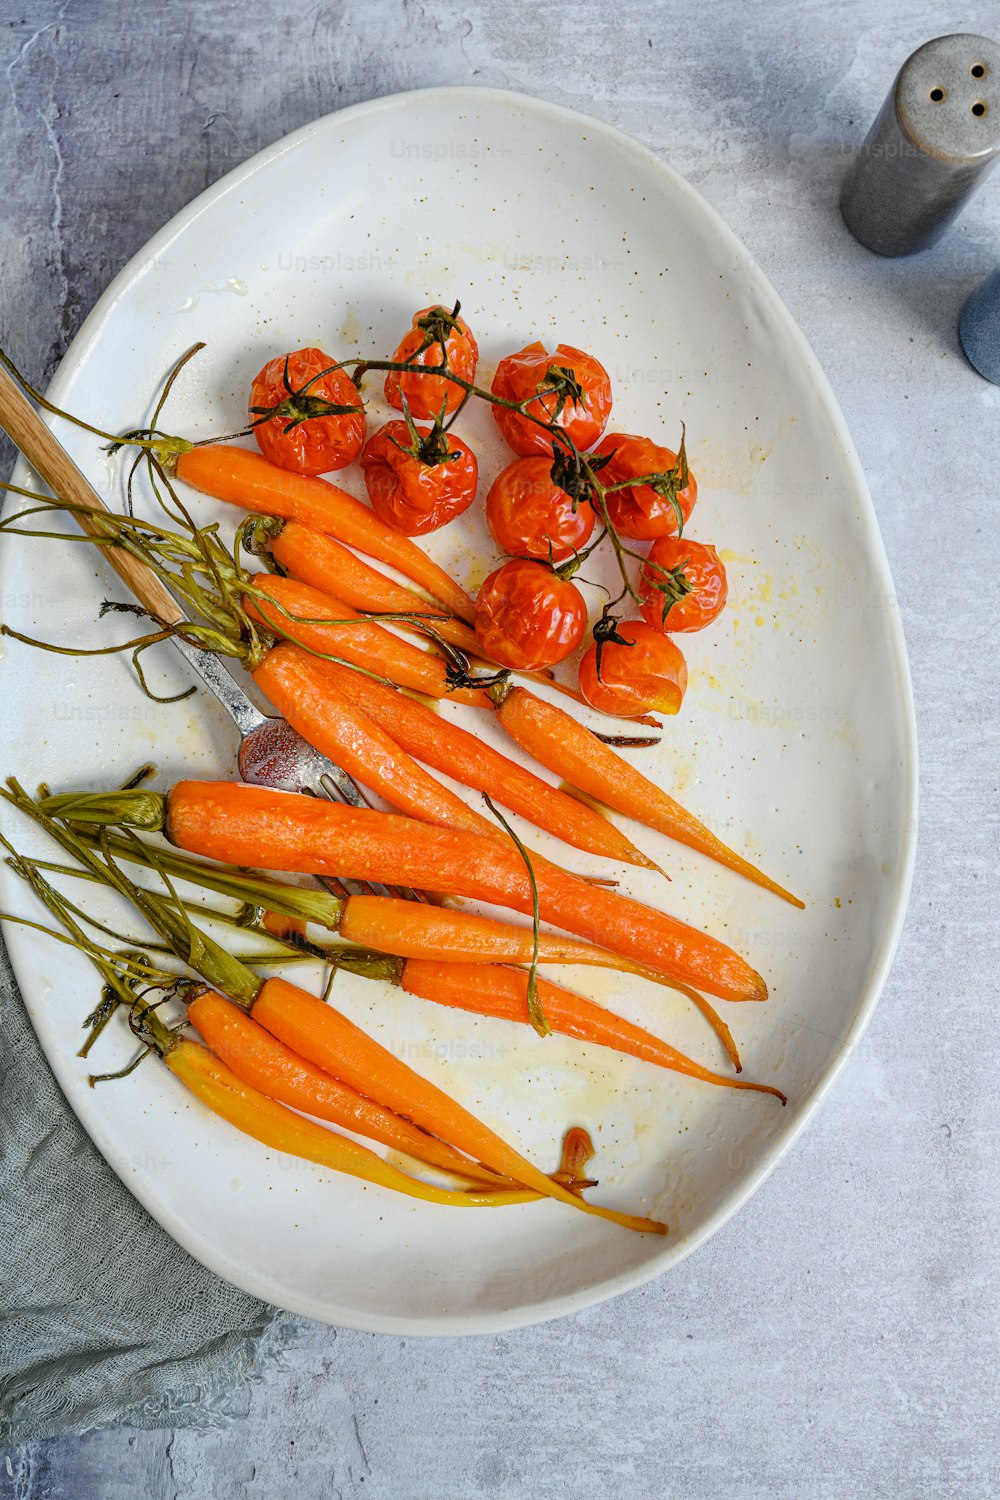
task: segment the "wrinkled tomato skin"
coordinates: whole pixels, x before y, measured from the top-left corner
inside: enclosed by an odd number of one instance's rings
[[[417,418],[432,418],[440,413],[443,402],[449,415],[461,404],[465,393],[461,387],[443,377],[411,372],[388,371],[386,375],[384,387],[385,400],[395,409],[402,410],[404,395],[411,414]],[[446,346],[449,370],[470,382],[474,383],[479,355],[477,341],[463,318],[459,316],[456,327],[447,335]],[[394,362],[414,360],[421,366],[435,366],[441,364],[441,346],[436,342],[418,354],[425,332],[416,326],[419,320],[435,310],[430,306],[414,314],[413,325],[404,337],[391,357]]]
[[[342,405],[354,405],[356,412],[349,414],[310,417],[286,431],[291,418],[281,414],[253,427],[254,435],[264,457],[277,466],[303,474],[314,476],[344,468],[358,457],[365,442],[366,418],[360,396],[352,380],[343,370],[337,368],[311,384],[306,395]],[[284,379],[286,357],[282,355],[271,360],[259,372],[252,382],[249,407],[269,408],[276,406],[288,397]],[[288,379],[293,391],[298,391],[314,377],[336,362],[319,348],[309,347],[288,354]],[[250,422],[257,421],[256,415],[251,411]]]
[[[582,640],[587,624],[586,606],[580,591],[570,582],[561,579],[545,565],[529,559],[514,559],[502,565],[485,580],[476,599],[475,631],[487,657],[501,665],[518,670],[540,670],[557,664],[573,653]]]
[[[368,442],[361,457],[361,467],[373,510],[384,523],[407,536],[420,536],[436,530],[464,512],[475,498],[478,479],[478,465],[473,451],[452,433],[447,436],[448,448],[460,457],[429,465],[396,445],[408,446],[412,440],[404,421],[391,421],[377,431]],[[420,437],[426,437],[431,429],[417,426]]]
[[[728,583],[725,567],[715,548],[686,537],[669,536],[657,539],[652,546],[640,573],[640,591],[645,597],[640,609],[647,623],[667,634],[700,630],[718,618],[725,606],[728,594]],[[654,587],[657,576],[650,563],[671,572],[681,566],[685,577],[692,586],[692,592],[672,604],[664,617],[663,613],[664,595]]]
[[[677,533],[677,520],[671,503],[649,486],[635,485],[608,494],[606,498],[610,520],[619,534],[633,540],[650,540]],[[605,486],[617,484],[639,475],[667,472],[677,463],[677,455],[670,449],[654,444],[650,439],[630,434],[612,433],[605,436],[594,451],[600,455],[614,453],[608,463],[598,471],[598,479]],[[689,473],[688,485],[677,496],[686,525],[697,499],[697,483],[694,475]]]
[[[619,623],[618,631],[631,645],[609,642],[603,647],[600,679],[597,674],[596,644],[586,652],[581,662],[579,680],[584,699],[595,709],[621,717],[632,718],[654,711],[670,715],[679,711],[687,684],[687,667],[681,651],[670,638],[644,621],[629,620]]]
[[[498,546],[510,556],[562,561],[584,547],[594,531],[595,513],[588,503],[579,503],[574,511],[572,498],[551,479],[552,457],[533,456],[517,459],[499,474],[490,489],[486,504],[486,519],[492,535]]]
[[[584,393],[584,404],[567,401],[555,421],[581,452],[591,448],[604,432],[612,407],[611,381],[608,373],[596,358],[583,351],[560,343],[552,354],[538,341],[500,361],[492,385],[493,394],[520,403],[533,396],[552,365],[572,369]],[[494,405],[492,409],[494,418],[506,442],[518,455],[551,454],[554,441],[548,433],[524,414]],[[551,422],[557,402],[557,393],[553,391],[534,400],[529,409],[538,418]]]

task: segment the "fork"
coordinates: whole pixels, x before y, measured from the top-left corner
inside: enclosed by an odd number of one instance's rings
[[[283,717],[265,715],[244,692],[224,660],[173,634],[170,640],[231,717],[240,735],[236,766],[242,781],[272,789],[321,795],[361,808],[370,805],[347,773],[307,743]],[[55,495],[81,509],[73,513],[82,530],[92,536],[107,536],[98,516],[108,508],[4,367],[0,365],[0,426]],[[186,622],[186,615],[166,586],[148,567],[120,548],[103,548],[104,556],[147,612],[167,628]],[[321,881],[338,894],[401,894],[413,899],[427,899],[407,889],[392,890],[378,883],[331,879]]]

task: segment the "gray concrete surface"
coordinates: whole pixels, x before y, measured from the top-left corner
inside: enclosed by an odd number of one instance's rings
[[[997,1433],[997,677],[997,473],[1000,396],[963,363],[954,329],[963,297],[1000,258],[1000,177],[985,189],[941,246],[908,263],[877,261],[848,238],[834,209],[839,178],[904,56],[924,39],[952,30],[998,31],[993,0],[971,0],[961,9],[913,0],[640,3],[358,0],[338,4],[120,3],[8,4],[0,26],[5,340],[31,369],[51,368],[106,281],[172,212],[248,154],[316,115],[383,92],[448,82],[509,86],[587,110],[631,132],[694,181],[747,243],[802,324],[837,390],[869,477],[906,619],[922,744],[922,842],[910,916],[896,966],[866,1042],[804,1140],[738,1218],[669,1278],[577,1318],[511,1335],[460,1343],[397,1341],[306,1326],[286,1363],[254,1388],[249,1419],[223,1433],[106,1433],[33,1445],[0,1459],[2,1500],[203,1500],[207,1497],[562,1500],[563,1496],[819,1500],[995,1497],[1000,1491]]]

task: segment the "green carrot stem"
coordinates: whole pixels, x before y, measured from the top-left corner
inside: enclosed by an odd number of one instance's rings
[[[345,899],[319,889],[304,888],[266,876],[261,873],[230,870],[217,864],[188,857],[172,849],[156,848],[155,861],[143,843],[107,832],[99,838],[84,824],[73,830],[83,842],[108,850],[116,858],[167,871],[171,876],[247,904],[326,927],[332,931],[337,931],[346,903]],[[80,821],[74,816],[66,819],[74,824]]]
[[[7,790],[0,790],[1,795],[41,826],[72,857],[135,905],[158,934],[185,964],[246,1009],[250,1009],[262,983],[251,969],[194,925],[173,891],[169,875],[162,869],[157,870],[170,891],[169,899],[153,893],[129,880],[110,857],[102,857],[28,796],[14,778],[8,778]],[[127,792],[109,795],[132,799],[155,799],[165,808],[165,800],[152,793]]]

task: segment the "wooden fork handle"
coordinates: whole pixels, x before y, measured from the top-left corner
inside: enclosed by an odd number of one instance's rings
[[[38,414],[8,371],[0,365],[0,424],[26,459],[58,499],[85,508],[72,513],[83,531],[92,536],[105,538],[112,533],[99,517],[108,509],[84,475]],[[101,549],[105,557],[147,612],[167,624],[175,624],[185,618],[183,611],[152,570],[121,548],[107,547]]]

